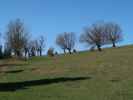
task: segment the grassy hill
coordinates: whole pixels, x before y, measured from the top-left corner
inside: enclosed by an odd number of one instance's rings
[[[14,59],[2,60],[0,62],[0,100],[56,100],[133,100],[133,46],[126,46],[124,47],[118,48],[104,49],[103,52],[93,51],[95,52],[81,52],[76,54],[70,55],[63,55],[55,57],[37,57],[33,58],[26,62],[22,61],[18,61]]]

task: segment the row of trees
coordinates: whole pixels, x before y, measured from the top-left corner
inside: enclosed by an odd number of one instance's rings
[[[5,45],[4,52],[5,50],[5,55],[11,55],[11,53],[15,53],[13,54],[21,58],[22,55],[30,57],[31,56],[41,56],[46,44],[45,45],[45,40],[44,36],[40,36],[39,38],[33,40],[26,29],[25,25],[24,24],[20,19],[17,19],[14,21],[9,22],[8,27],[7,25],[7,30],[5,34],[5,42],[4,47]],[[98,23],[94,24],[89,27],[85,27],[83,32],[80,37],[79,41],[82,43],[85,43],[90,46],[95,48],[96,46],[100,52],[102,49],[100,48],[104,45],[108,44],[112,44],[114,48],[115,46],[116,48],[116,43],[122,40],[122,32],[121,28],[118,24],[110,22],[104,23]],[[61,34],[59,34],[56,38],[56,43],[64,52],[65,54],[67,50],[71,55],[73,49],[75,52],[74,47],[76,43],[76,37],[75,33],[71,32],[65,32]],[[49,51],[53,51],[53,49],[52,49]],[[2,52],[2,49],[1,50]]]
[[[118,24],[110,22],[106,22],[108,23],[99,23],[93,24],[93,25],[89,27],[85,27],[84,30],[84,31],[81,35],[79,40],[80,40],[81,43],[85,43],[93,48],[97,47],[99,51],[102,51],[101,47],[104,45],[108,44],[112,44],[114,48],[115,46],[116,48],[116,43],[121,41],[123,39],[122,34],[122,30],[120,26]],[[76,40],[75,34],[71,32],[69,33],[65,32],[63,33],[58,35],[56,39],[56,43],[62,50],[63,48],[64,54],[66,49],[67,50],[68,50],[71,55],[71,51],[74,47]]]
[[[108,44],[112,44],[114,48],[115,46],[116,48],[116,43],[121,41],[123,37],[122,36],[122,30],[118,24],[109,22],[108,23],[104,23],[94,24],[90,27],[84,29],[84,33],[81,35],[80,40],[81,43],[88,43],[86,44],[91,45],[95,47],[96,46],[100,52],[101,50],[101,46]]]
[[[38,55],[42,56],[42,52],[44,47],[45,47],[45,38],[42,36],[41,35],[38,39],[32,40],[23,22],[19,19],[18,19],[14,21],[12,21],[8,24],[6,33],[5,34],[5,50],[10,56],[12,52],[13,54],[14,52],[14,55],[18,57],[22,57],[22,55],[29,56],[34,56]]]

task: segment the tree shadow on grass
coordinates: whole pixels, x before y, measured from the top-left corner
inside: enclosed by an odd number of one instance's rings
[[[24,66],[28,64],[0,64],[0,67],[5,67],[12,66],[10,67],[17,66]]]
[[[7,83],[0,83],[0,92],[11,92],[24,89],[28,89],[31,85],[32,86],[47,85],[56,83],[71,82],[80,80],[84,80],[91,79],[91,77],[63,77],[59,78],[55,78],[49,79],[33,80],[20,82],[13,82],[9,83],[11,82]]]
[[[4,73],[15,73],[13,74],[19,73],[25,71],[23,70],[13,70],[9,71],[4,71]]]

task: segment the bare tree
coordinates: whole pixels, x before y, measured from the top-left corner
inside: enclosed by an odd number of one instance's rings
[[[56,43],[62,50],[63,48],[64,53],[66,53],[66,47],[67,49],[66,41],[64,35],[65,34],[59,34],[56,39]]]
[[[87,43],[88,45],[97,46],[98,50],[101,51],[102,51],[101,46],[105,44],[106,43],[105,39],[106,41],[105,32],[105,28],[103,23],[97,23],[95,24],[94,24],[90,27],[88,27],[84,29],[84,33],[80,36],[80,42],[83,43]]]
[[[24,53],[24,55],[26,58],[29,51],[29,45],[30,39],[27,39],[26,37],[24,44],[24,49],[23,47]]]
[[[4,44],[4,57],[6,58],[10,58],[11,56],[11,49],[10,44],[6,41]]]
[[[36,56],[37,54],[38,47],[38,43],[37,40],[31,40],[28,45],[29,56]]]
[[[27,45],[26,49],[28,54],[28,57],[31,57],[32,55],[31,50],[33,45],[31,40],[30,40]]]
[[[113,47],[116,47],[116,43],[121,41],[122,39],[122,30],[120,26],[118,24],[114,23],[107,23],[105,24],[106,30],[105,30],[107,37],[107,39],[109,43],[112,43]]]
[[[64,51],[65,54],[65,50],[68,50],[71,55],[71,50],[73,49],[75,45],[76,37],[74,33],[72,32],[64,32],[64,33],[57,36],[56,40],[56,44],[60,46]]]
[[[71,55],[71,50],[73,49],[75,45],[76,37],[74,33],[72,32],[68,33],[65,33],[67,38],[66,40],[68,41],[66,41],[67,45],[67,49]]]
[[[9,22],[7,29],[6,36],[6,41],[9,46],[10,48],[11,46],[11,50],[15,53],[16,56],[21,56],[22,54],[22,49],[23,49],[25,45],[28,40],[29,36],[28,38],[28,32],[27,32],[23,22],[19,19],[16,19],[16,20]]]
[[[44,36],[40,36],[38,40],[38,51],[40,55],[41,57],[42,55],[42,51],[44,50],[45,44],[45,40]]]

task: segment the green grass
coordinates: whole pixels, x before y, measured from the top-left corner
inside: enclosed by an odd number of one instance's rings
[[[12,60],[14,59],[4,60],[0,60],[0,100],[56,100],[133,100],[133,46],[128,46],[119,48],[104,49],[102,53],[97,51],[91,52],[81,52],[76,54],[70,55],[63,55],[51,58],[52,57],[37,57],[33,58],[26,62],[22,61]]]

